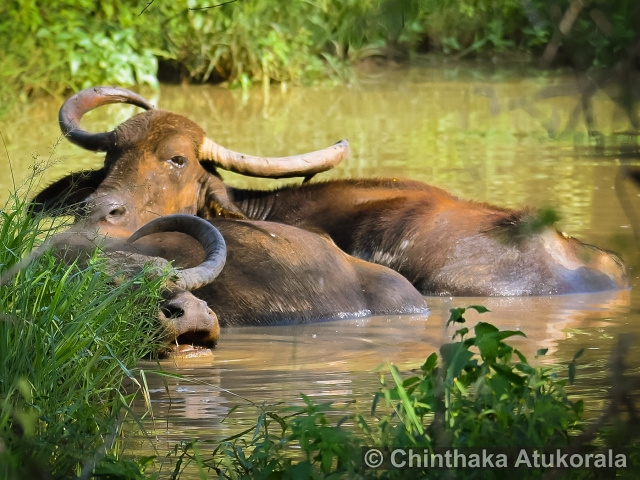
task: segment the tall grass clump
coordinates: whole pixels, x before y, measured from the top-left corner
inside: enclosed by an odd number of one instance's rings
[[[402,27],[404,11],[396,6],[394,1],[366,0],[339,1],[335,0],[272,2],[257,0],[236,2],[223,8],[207,9],[211,4],[206,0],[188,0],[189,10],[176,10],[176,5],[164,3],[156,7],[173,27],[166,30],[165,42],[162,48],[172,52],[173,57],[187,70],[190,78],[203,81],[214,79],[229,81],[231,85],[247,85],[252,82],[284,82],[307,83],[326,77],[348,79],[347,65],[368,55],[379,53],[388,40],[396,41],[404,31]],[[404,2],[413,11],[417,6],[416,2]]]
[[[127,377],[140,386],[132,370],[138,360],[154,350],[156,343],[153,335],[162,278],[148,279],[144,272],[123,282],[116,282],[106,273],[103,259],[96,252],[85,265],[60,263],[51,253],[45,253],[0,287],[0,479],[32,478],[71,478],[82,474],[86,479],[97,468],[117,457],[120,429],[134,394],[126,394],[121,382]],[[49,233],[39,218],[29,213],[24,201],[14,195],[0,212],[0,273],[4,272],[22,258]]]

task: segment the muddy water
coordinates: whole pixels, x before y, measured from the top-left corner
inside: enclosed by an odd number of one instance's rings
[[[168,391],[158,377],[149,376],[159,448],[172,447],[176,441],[197,436],[221,438],[254,420],[258,412],[250,403],[298,402],[301,391],[319,401],[333,400],[348,412],[368,410],[377,381],[376,366],[388,361],[407,369],[417,366],[453,334],[445,328],[449,308],[481,303],[492,310],[482,318],[502,328],[522,329],[529,337],[515,342],[532,360],[537,348],[549,348],[548,355],[535,361],[565,365],[579,348],[586,348],[574,392],[586,395],[588,408],[595,412],[605,397],[606,362],[619,334],[640,332],[639,255],[633,239],[634,222],[625,215],[621,201],[640,213],[640,189],[625,181],[615,183],[621,167],[640,166],[636,136],[626,134],[630,127],[623,111],[602,91],[594,99],[594,114],[603,138],[599,143],[589,139],[581,115],[570,129],[565,128],[579,103],[571,75],[546,74],[514,68],[489,69],[476,66],[422,67],[364,75],[358,86],[309,88],[233,91],[207,86],[163,87],[159,93],[147,92],[158,106],[186,115],[200,124],[218,142],[236,150],[265,155],[283,155],[320,148],[346,137],[351,143],[351,157],[341,166],[317,179],[362,176],[396,176],[420,180],[446,188],[465,198],[508,206],[551,206],[562,216],[559,227],[567,233],[619,253],[632,269],[632,291],[581,296],[523,298],[431,298],[429,316],[379,317],[294,327],[236,328],[223,330],[221,342],[211,359],[162,363],[162,368],[192,380],[167,380]],[[14,181],[21,185],[35,162],[53,164],[45,171],[43,183],[70,171],[100,166],[101,157],[59,141],[56,119],[59,99],[35,103],[0,124],[7,151],[0,150],[0,190],[6,196]],[[83,125],[92,130],[111,128],[138,110],[132,107],[114,106],[89,114]],[[225,174],[225,181],[240,186],[270,187],[278,183]],[[640,336],[629,357],[632,365],[640,364]],[[233,405],[241,405],[229,421],[221,422]],[[143,369],[155,369],[158,365],[142,363]],[[471,313],[468,319],[475,323],[479,315]],[[6,155],[11,159],[13,180]]]

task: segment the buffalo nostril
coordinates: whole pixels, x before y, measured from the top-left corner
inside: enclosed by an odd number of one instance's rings
[[[180,307],[172,304],[161,306],[160,310],[163,315],[167,318],[180,318],[185,314],[184,310]]]
[[[122,216],[126,214],[127,210],[125,206],[120,206],[116,208],[115,208],[110,211],[108,215],[114,217]]]

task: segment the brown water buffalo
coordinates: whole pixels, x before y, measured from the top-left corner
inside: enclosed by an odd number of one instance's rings
[[[287,172],[287,160],[256,159],[256,169],[247,168],[243,162],[254,157],[231,153],[215,144],[192,122],[179,115],[153,110],[136,115],[109,133],[89,133],[78,128],[79,119],[86,111],[107,103],[124,102],[151,108],[141,97],[122,89],[109,90],[89,89],[71,97],[61,108],[60,121],[63,132],[75,143],[87,149],[106,150],[105,167],[98,171],[71,175],[48,187],[33,200],[43,209],[85,201],[90,216],[98,223],[129,230],[155,216],[178,212],[194,213],[208,219],[224,216],[280,222],[326,233],[346,252],[366,260],[388,266],[401,273],[424,294],[455,295],[542,295],[602,291],[629,287],[627,269],[616,256],[561,234],[529,211],[517,211],[459,199],[442,190],[419,182],[390,179],[338,180],[324,183],[285,187],[272,191],[250,191],[224,186],[214,167],[219,166],[252,175],[280,177],[298,175],[308,176],[337,164],[346,154],[346,143],[340,143],[321,154],[302,156],[313,166],[303,171],[301,157],[293,157],[291,172]],[[242,168],[233,167],[226,159],[238,160]],[[274,171],[266,172],[264,166],[276,164]]]
[[[171,260],[177,269],[175,281],[169,283],[161,311],[161,318],[174,334],[170,340],[194,342],[206,346],[216,342],[218,334],[218,321],[221,326],[287,324],[385,314],[422,314],[428,311],[425,299],[405,278],[390,269],[354,258],[344,253],[327,237],[287,225],[269,222],[236,220],[220,218],[210,222],[192,215],[176,214],[155,219],[139,229],[125,241],[108,235],[109,229],[102,228],[101,233],[81,222],[47,242],[30,258],[1,276],[0,284],[4,283],[20,268],[45,249],[54,248],[60,257],[71,260],[90,253],[98,246],[108,257],[110,269],[116,272],[137,272],[144,265],[149,263],[163,270]],[[216,314],[206,309],[205,322],[201,321],[203,299]],[[203,331],[214,330],[215,334],[203,335]]]
[[[328,237],[287,225],[269,222],[217,218],[210,222],[225,238],[227,250],[226,264],[215,281],[192,291],[195,296],[206,301],[218,317],[221,326],[259,325],[305,323],[314,321],[388,314],[422,314],[428,311],[425,299],[405,278],[390,269],[354,258],[341,251]],[[201,244],[183,233],[169,233],[174,215],[154,220],[140,229],[138,235],[146,235],[132,245],[146,255],[174,260],[174,266],[190,268],[200,263],[204,253]]]
[[[629,280],[626,268],[617,256],[560,233],[546,223],[545,215],[526,210],[518,211],[460,199],[441,189],[410,180],[382,179],[342,180],[283,188],[267,192],[228,188],[228,196],[247,217],[284,223],[326,232],[340,248],[356,257],[390,267],[402,274],[423,294],[483,296],[544,295],[592,292],[628,288]]]
[[[210,140],[202,129],[183,116],[155,109],[143,98],[127,90],[110,87],[98,87],[82,91],[67,100],[59,111],[59,121],[63,132],[69,140],[86,149],[106,152],[103,169],[71,174],[42,191],[34,200],[36,210],[47,211],[59,206],[82,205],[94,220],[130,233],[138,227],[159,216],[175,213],[195,214],[207,218],[220,216],[245,218],[226,197],[226,189],[216,171],[217,167],[248,175],[273,178],[302,176],[308,179],[316,173],[332,168],[348,155],[348,143],[344,140],[326,149],[301,155],[279,158],[256,157],[231,151]],[[94,134],[81,130],[77,124],[84,113],[99,106],[119,102],[130,103],[149,110],[133,117],[112,131]]]
[[[389,314],[426,314],[428,310],[425,299],[405,278],[390,269],[351,257],[336,247],[330,239],[292,226],[268,222],[219,219],[209,222],[191,215],[177,214],[158,218],[143,226],[126,240],[96,233],[95,229],[81,222],[47,242],[27,259],[0,277],[0,284],[9,280],[22,267],[45,249],[53,248],[59,257],[72,261],[79,257],[87,257],[98,245],[107,256],[112,273],[135,273],[148,263],[163,271],[172,260],[175,271],[176,279],[168,284],[159,310],[165,341],[207,347],[217,344],[221,326],[291,324]],[[110,229],[106,228],[101,231],[108,234]]]
[[[218,342],[220,330],[217,317],[204,301],[194,296],[190,291],[206,286],[218,276],[225,263],[226,245],[219,231],[208,222],[197,217],[185,215],[175,215],[168,218],[155,231],[165,230],[165,235],[176,234],[183,235],[187,242],[193,242],[201,250],[197,261],[192,263],[189,268],[173,272],[174,278],[164,286],[158,314],[161,330],[161,339],[168,345],[175,343],[188,343],[211,348]],[[106,236],[97,232],[94,226],[81,222],[68,229],[51,237],[17,264],[2,273],[0,277],[0,285],[8,283],[16,273],[50,248],[56,257],[67,262],[79,261],[84,266],[97,248],[106,256],[106,271],[119,281],[124,277],[131,277],[141,272],[145,264],[152,268],[148,273],[159,274],[169,267],[167,260],[139,247],[134,241],[147,242],[145,230],[140,229],[127,240]]]

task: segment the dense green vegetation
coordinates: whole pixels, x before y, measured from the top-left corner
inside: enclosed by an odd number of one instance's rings
[[[582,66],[610,66],[626,59],[638,49],[640,5],[633,0],[595,0],[585,3],[572,0],[331,0],[276,2],[261,0],[238,0],[213,8],[216,3],[208,0],[191,0],[139,2],[68,0],[51,3],[28,0],[11,0],[0,4],[0,67],[4,75],[0,90],[1,109],[6,110],[13,100],[42,92],[59,93],[99,84],[157,84],[158,79],[227,82],[232,86],[245,86],[253,82],[309,82],[324,78],[350,79],[350,65],[371,57],[405,59],[413,52],[438,52],[459,58],[477,54],[501,54],[512,51],[542,54],[548,63],[559,60]]]
[[[126,377],[142,391],[143,383],[133,369],[137,361],[154,350],[157,344],[154,334],[162,278],[148,279],[144,272],[126,281],[115,282],[105,271],[104,259],[94,254],[86,266],[60,264],[50,253],[46,253],[0,287],[0,478],[70,478],[102,468],[119,456],[119,433],[135,393],[126,394],[121,385]],[[48,231],[38,219],[27,213],[23,201],[13,198],[0,212],[0,273],[23,257]],[[131,468],[140,471],[135,463],[120,461],[121,469]]]

